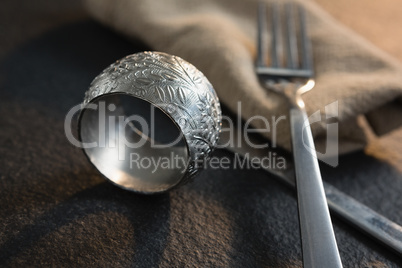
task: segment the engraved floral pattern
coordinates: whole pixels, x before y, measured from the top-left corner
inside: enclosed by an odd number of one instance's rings
[[[176,122],[180,126],[189,147],[191,160],[187,173],[187,180],[198,172],[199,164],[207,158],[217,143],[221,126],[221,111],[218,98],[212,86],[203,74],[192,65],[178,57],[158,52],[144,52],[128,56],[112,64],[93,80],[85,96],[84,105],[99,95],[115,92],[119,92],[133,95],[147,100],[168,113]]]

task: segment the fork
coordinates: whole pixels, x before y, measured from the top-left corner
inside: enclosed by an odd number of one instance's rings
[[[342,267],[329,212],[311,131],[304,103],[301,97],[303,93],[312,89],[315,83],[313,78],[314,74],[310,41],[307,35],[305,14],[303,9],[288,3],[284,5],[284,29],[282,29],[282,21],[279,15],[279,6],[274,3],[271,10],[271,39],[270,66],[266,64],[267,47],[264,33],[267,33],[266,5],[261,2],[258,6],[258,29],[256,73],[262,84],[266,88],[281,93],[287,98],[290,108],[289,112],[292,148],[295,165],[295,171],[303,260],[304,267]],[[286,63],[281,63],[285,58]]]

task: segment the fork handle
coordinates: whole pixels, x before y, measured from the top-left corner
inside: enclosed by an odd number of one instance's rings
[[[298,104],[290,109],[290,122],[295,169],[299,216],[301,235],[304,267],[342,267],[341,261],[332,225],[324,190],[311,130],[306,112],[304,108],[304,104],[300,98]]]

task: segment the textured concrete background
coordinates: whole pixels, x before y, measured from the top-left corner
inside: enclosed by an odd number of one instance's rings
[[[81,151],[69,144],[64,135],[63,122],[68,109],[81,102],[84,92],[93,78],[110,63],[128,54],[147,49],[140,41],[128,40],[95,22],[86,15],[78,1],[18,1],[4,0],[0,12],[0,266],[24,267],[29,266],[62,266],[208,267],[301,267],[301,256],[295,195],[292,190],[277,182],[273,176],[261,170],[205,170],[193,183],[161,196],[141,196],[121,190],[105,181],[87,161]],[[373,138],[367,150],[342,157],[336,170],[322,165],[323,177],[340,189],[389,218],[402,225],[402,169],[401,130],[380,139]],[[344,267],[398,267],[401,263],[401,257],[334,217],[334,226]],[[360,16],[367,18],[367,24],[392,24],[387,15],[373,17],[362,8],[367,4],[382,6],[368,1],[357,0],[350,3],[345,0],[336,2],[318,0],[343,21],[370,38],[369,32],[377,26],[368,27],[357,16],[356,10],[361,10]],[[377,44],[400,58],[402,49],[387,48],[388,40]],[[233,158],[233,154],[219,149],[216,156]]]

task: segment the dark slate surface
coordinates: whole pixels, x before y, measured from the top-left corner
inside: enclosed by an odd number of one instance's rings
[[[204,267],[301,267],[301,256],[295,195],[293,191],[275,180],[273,176],[261,170],[206,170],[192,183],[166,194],[154,196],[144,196],[124,191],[106,182],[88,162],[81,151],[69,144],[64,135],[64,116],[70,108],[80,102],[86,89],[93,78],[110,63],[126,55],[149,48],[140,42],[126,39],[90,19],[77,1],[3,1],[0,13],[0,265],[13,267],[42,266],[61,267],[65,266]],[[338,169],[322,166],[325,179],[362,202],[402,225],[402,177],[400,165],[402,157],[401,130],[373,143],[367,153],[361,152],[342,157]],[[345,267],[396,267],[402,263],[400,257],[335,217],[334,226],[340,251]],[[214,155],[233,159],[233,154],[219,149]]]

